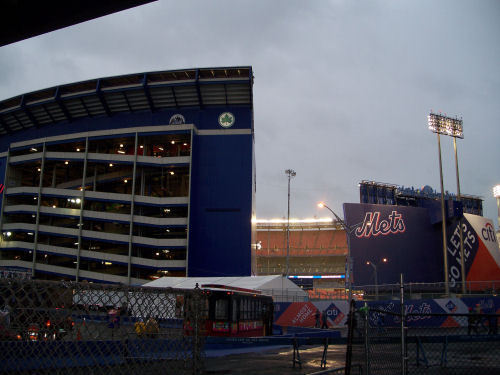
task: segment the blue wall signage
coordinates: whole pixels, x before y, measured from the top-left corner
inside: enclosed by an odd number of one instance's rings
[[[346,223],[352,230],[350,236],[350,252],[353,263],[353,285],[375,285],[375,271],[378,284],[390,284],[399,283],[401,272],[404,276],[405,282],[419,283],[429,283],[444,282],[444,268],[441,224],[432,219],[429,209],[417,207],[384,205],[374,204],[353,204],[345,203],[344,208]],[[462,221],[466,281],[471,283],[467,288],[482,287],[474,282],[500,279],[500,253],[495,237],[490,235],[491,220],[473,214],[464,214]],[[450,288],[458,287],[463,279],[461,272],[460,237],[460,224],[458,218],[447,218],[447,249],[449,281]]]

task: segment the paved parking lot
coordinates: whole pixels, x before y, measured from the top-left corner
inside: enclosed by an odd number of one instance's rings
[[[285,375],[292,374],[296,375],[309,374],[323,369],[320,367],[323,351],[323,346],[305,347],[298,348],[302,362],[302,369],[297,365],[293,368],[293,347],[288,347],[272,349],[263,351],[206,358],[205,374],[249,374],[268,375],[281,374]],[[345,345],[329,345],[327,355],[327,368],[343,367],[345,362]]]

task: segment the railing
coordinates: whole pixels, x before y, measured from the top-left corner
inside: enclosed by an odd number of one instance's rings
[[[465,281],[465,287],[466,293],[462,294],[462,283],[457,281],[454,285],[450,285],[450,294],[458,297],[490,294],[494,295],[500,292],[500,280],[495,281]],[[358,292],[356,294],[358,300],[391,299],[395,297],[399,297],[400,291],[400,284],[380,284],[378,285],[372,285],[354,286],[353,289]],[[445,282],[439,283],[405,283],[404,288],[405,294],[413,299],[430,298],[437,298],[445,296]]]
[[[348,294],[346,293],[345,289],[335,289],[331,290],[325,289],[321,289],[315,288],[317,289],[307,290],[309,297],[310,300],[344,300],[348,298]]]
[[[432,313],[430,307],[423,309],[409,309],[405,301],[408,290],[406,284],[400,283],[399,303],[395,298],[388,304],[377,302],[357,303],[357,310],[351,306],[348,323],[349,330],[347,354],[350,359],[345,366],[358,364],[363,366],[366,374],[479,374],[500,374],[500,361],[498,354],[500,347],[500,336],[498,330],[500,315],[496,313],[499,308],[492,299],[486,304],[484,298],[480,299],[471,298],[462,300],[460,307],[451,304],[447,306],[449,313]]]
[[[314,248],[306,249],[302,248],[298,249],[290,248],[290,256],[304,257],[313,256],[347,256],[347,248],[344,246],[334,246],[327,248]],[[287,249],[277,248],[279,249],[261,249],[256,251],[256,255],[260,257],[281,257],[286,256]]]

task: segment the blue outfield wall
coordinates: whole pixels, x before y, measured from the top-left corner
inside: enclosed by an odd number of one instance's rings
[[[410,314],[407,318],[407,326],[411,327],[456,328],[468,326],[468,320],[469,308],[474,313],[478,306],[481,314],[500,314],[500,297],[488,296],[484,297],[445,298],[435,299],[409,300],[404,302],[404,308],[405,314]],[[375,326],[396,326],[400,324],[400,320],[399,316],[388,313],[382,311],[391,312],[397,314],[401,313],[401,306],[400,302],[396,300],[390,301],[373,301],[367,302],[368,307],[379,311],[370,313],[369,317],[370,325]],[[358,309],[364,306],[364,302],[358,301],[355,306]],[[488,325],[488,319],[484,319],[483,325]],[[443,314],[434,316],[425,314]],[[464,314],[455,316],[452,314]]]
[[[500,297],[492,296],[483,297],[472,297],[456,298],[456,297],[432,299],[408,300],[404,302],[405,308],[405,314],[443,314],[439,316],[408,316],[407,321],[408,327],[429,327],[438,328],[467,327],[469,308],[475,309],[478,304],[482,314],[500,314]],[[344,300],[330,300],[310,302],[289,302],[275,303],[274,312],[274,324],[285,327],[314,327],[316,323],[316,313],[320,312],[320,324],[323,314],[325,315],[328,328],[341,328],[346,326],[349,310],[349,304]],[[389,313],[401,314],[400,300],[384,300],[382,301],[367,301],[367,306],[382,312],[371,312],[369,317],[371,325],[395,326],[401,323],[399,317]],[[364,307],[366,301],[356,301],[356,310]],[[450,314],[464,314],[461,316],[445,316]]]

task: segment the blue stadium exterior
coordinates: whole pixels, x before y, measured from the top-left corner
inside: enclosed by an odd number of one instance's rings
[[[253,226],[255,186],[253,107],[253,73],[251,67],[229,67],[152,72],[105,78],[63,85],[26,94],[0,102],[0,182],[5,187],[1,196],[0,249],[0,271],[19,273],[38,278],[96,281],[129,284],[140,284],[160,276],[250,276],[254,269],[254,230]]]

